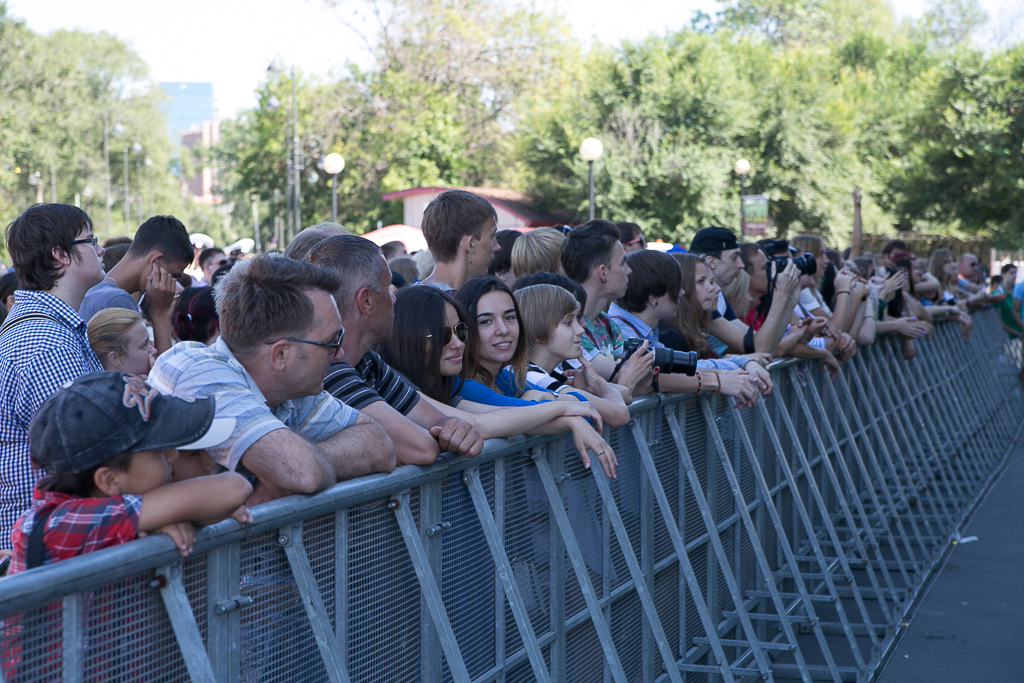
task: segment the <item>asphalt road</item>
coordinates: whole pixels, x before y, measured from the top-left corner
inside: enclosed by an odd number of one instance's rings
[[[879,683],[979,683],[1024,681],[1020,654],[1024,648],[1024,449],[1018,444],[1010,456],[1009,464],[972,517],[962,535],[979,537],[977,541],[959,544],[953,548],[945,565],[923,597],[908,629],[878,679]]]

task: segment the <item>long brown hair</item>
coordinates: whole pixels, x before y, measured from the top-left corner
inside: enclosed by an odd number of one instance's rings
[[[937,249],[931,253],[929,260],[929,270],[939,283],[942,290],[954,291],[956,275],[948,276],[944,274],[944,265],[954,260],[954,255],[949,249]],[[940,290],[939,298],[943,297]]]
[[[679,298],[676,316],[670,322],[684,337],[690,349],[704,356],[711,352],[708,337],[711,319],[710,312],[703,310],[695,291],[698,268],[707,268],[702,258],[689,253],[671,254],[679,263],[682,273],[682,287],[684,294]]]
[[[469,331],[464,358],[464,376],[481,383],[496,391],[496,378],[480,364],[479,337],[477,318],[477,309],[480,299],[485,295],[494,291],[506,292],[513,303],[519,330],[514,354],[508,364],[512,372],[517,398],[525,391],[528,360],[521,315],[517,301],[511,290],[501,281],[491,276],[482,276],[470,280],[461,288],[455,298],[466,310]]]

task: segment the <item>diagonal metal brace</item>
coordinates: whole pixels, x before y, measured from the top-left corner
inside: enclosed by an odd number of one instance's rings
[[[401,492],[399,500],[392,500],[389,506],[394,512],[413,565],[421,590],[449,666],[453,680],[459,683],[470,683],[470,677],[455,636],[454,631],[446,611],[438,582],[434,574],[414,520],[409,509],[409,491]]]
[[[186,592],[182,580],[182,564],[178,563],[159,568],[156,573],[160,587],[160,593],[190,677],[192,683],[215,683],[215,678]]]
[[[523,643],[529,657],[536,680],[548,682],[552,680],[546,666],[541,648],[534,632],[519,588],[513,577],[513,571],[489,506],[486,495],[479,480],[478,468],[471,468],[464,473],[463,480],[469,490],[495,564],[495,568],[503,586]]]
[[[278,542],[283,547],[299,592],[327,673],[331,683],[349,683],[344,656],[338,649],[327,611],[302,541],[300,525],[291,525],[279,529]]]

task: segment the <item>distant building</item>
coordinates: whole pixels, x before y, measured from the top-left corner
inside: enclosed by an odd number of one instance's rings
[[[173,141],[179,141],[182,134],[191,131],[201,130],[204,121],[210,121],[215,118],[212,83],[165,82],[158,83],[167,98],[161,107],[165,114],[169,137]]]
[[[216,186],[216,168],[201,165],[202,161],[198,154],[199,148],[213,146],[219,139],[219,123],[215,118],[212,83],[176,82],[158,83],[168,98],[162,105],[171,142],[182,148],[196,151],[192,159],[197,174],[189,178],[180,177],[183,193],[187,193],[197,202],[207,204],[219,204],[223,198],[213,193]]]
[[[404,225],[422,228],[422,219],[425,208],[436,196],[447,189],[459,189],[468,191],[487,199],[494,207],[497,214],[499,230],[516,227],[545,227],[566,224],[572,220],[572,211],[559,211],[553,214],[545,214],[538,211],[529,204],[525,195],[514,190],[495,188],[462,187],[458,188],[428,187],[420,187],[381,195],[384,200],[402,200],[404,207]]]
[[[202,161],[198,154],[194,154],[192,160],[197,173],[190,178],[181,177],[182,190],[192,196],[193,200],[199,203],[210,204],[219,204],[223,201],[223,197],[214,193],[216,182],[216,168],[201,165]],[[211,120],[203,121],[200,130],[191,130],[181,134],[181,146],[186,149],[198,151],[197,147],[210,147],[219,141],[219,122]]]

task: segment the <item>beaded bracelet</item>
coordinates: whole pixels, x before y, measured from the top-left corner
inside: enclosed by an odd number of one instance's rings
[[[695,394],[698,395],[702,393],[703,389],[703,379],[701,374],[698,372],[694,374],[696,375],[698,385]]]

